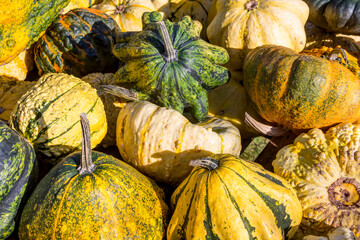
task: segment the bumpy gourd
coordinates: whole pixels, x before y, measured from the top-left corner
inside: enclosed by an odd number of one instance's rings
[[[295,189],[302,205],[303,213],[303,219],[300,228],[306,235],[311,234],[317,235],[325,233],[331,229],[341,226],[346,227],[353,231],[356,236],[360,237],[360,170],[359,166],[360,156],[360,125],[347,123],[343,123],[331,128],[325,133],[318,129],[313,129],[298,136],[293,143],[283,148],[277,153],[276,158],[273,163],[275,173],[285,178]]]
[[[189,16],[183,17],[179,22],[174,23],[167,20],[163,21],[160,13],[156,12],[143,14],[143,31],[134,33],[125,33],[118,38],[118,42],[114,48],[114,55],[126,64],[116,72],[114,79],[118,84],[130,88],[139,94],[140,99],[149,101],[161,106],[172,108],[182,113],[185,107],[191,109],[192,114],[196,120],[200,121],[205,119],[208,111],[208,103],[207,92],[225,83],[229,80],[229,71],[225,68],[219,65],[228,62],[228,55],[225,49],[210,44],[200,39],[199,35],[201,30],[200,24],[196,21],[192,21]]]
[[[192,161],[191,164],[196,166],[191,173],[174,192],[171,197],[171,204],[174,211],[167,230],[167,239],[171,240],[176,239],[239,239],[243,240],[252,239],[271,240],[290,239],[296,231],[301,220],[301,206],[294,190],[284,179],[266,170],[260,165],[226,154],[217,154],[208,158]]]
[[[158,181],[174,184],[181,182],[190,172],[192,168],[188,163],[192,159],[198,158],[211,155],[215,153],[229,153],[239,156],[241,148],[241,140],[239,130],[227,121],[215,118],[209,118],[202,122],[195,124],[190,123],[186,118],[177,111],[163,107],[144,101],[140,101],[126,104],[119,114],[116,131],[117,146],[123,159],[145,174]]]

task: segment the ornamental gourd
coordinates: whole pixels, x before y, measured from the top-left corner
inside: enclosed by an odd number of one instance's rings
[[[31,144],[8,126],[4,122],[0,120],[0,217],[1,221],[0,228],[0,239],[6,239],[14,230],[15,226],[15,222],[14,220],[28,184],[36,160],[35,157],[35,152]]]
[[[83,142],[82,152],[76,152],[66,157],[47,174],[38,184],[24,208],[21,217],[19,229],[19,237],[23,240],[30,240],[35,239],[42,240],[57,239],[62,240],[77,239],[81,240],[98,239],[147,239],[162,240],[165,233],[168,208],[161,197],[160,188],[152,181],[127,164],[107,154],[91,151],[90,146],[90,131],[88,122],[84,121],[84,114],[82,114]]]
[[[214,0],[209,12],[207,33],[210,43],[226,48],[230,56],[230,61],[226,66],[234,70],[242,70],[243,62],[248,51],[262,45],[271,44],[287,47],[299,52],[304,48],[306,41],[304,26],[309,14],[309,7],[301,0],[276,0],[272,1],[264,0],[240,0],[236,1],[230,0]]]
[[[10,125],[30,142],[34,147],[38,155],[42,157],[47,161],[53,164],[59,162],[61,158],[77,150],[81,147],[81,139],[80,135],[81,131],[79,116],[81,112],[85,112],[88,116],[90,120],[92,137],[91,142],[93,148],[102,141],[107,131],[107,126],[106,117],[103,104],[101,100],[98,96],[96,90],[87,83],[76,77],[62,73],[50,73],[42,76],[38,81],[35,86],[28,91],[21,97],[13,111],[10,118]]]
[[[103,0],[70,0],[69,4],[63,9],[62,8],[61,14],[64,14],[73,9],[78,8],[88,8],[92,6],[92,5],[102,1]]]
[[[35,64],[34,65],[33,54],[33,50],[31,49],[27,49],[21,52],[21,53],[8,63],[1,66],[0,67],[0,78],[11,78],[14,80],[19,80],[21,81],[26,79],[27,75],[28,72],[32,70]]]
[[[241,159],[229,154],[217,154],[207,158],[193,161],[190,163],[196,166],[191,173],[176,189],[171,197],[171,204],[174,211],[167,230],[167,240],[184,239],[239,239],[243,240],[252,239],[271,240],[290,239],[296,231],[301,220],[301,206],[294,190],[284,179],[264,169],[261,165]]]
[[[64,8],[69,2],[69,0],[42,0],[32,1],[24,0],[8,1],[2,0],[0,3],[0,50],[0,66],[9,62],[24,50],[39,39],[57,16],[63,7]]]
[[[190,109],[193,116],[198,122],[206,118],[208,110],[208,99],[207,95],[208,91],[217,87],[225,83],[229,80],[229,71],[224,67],[219,65],[228,62],[228,55],[225,49],[210,44],[200,39],[201,24],[196,21],[192,21],[190,17],[186,16],[176,23],[171,22],[167,20],[163,21],[160,13],[156,12],[143,14],[143,31],[132,33],[123,33],[122,37],[120,36],[117,43],[114,48],[114,55],[126,64],[115,73],[114,79],[118,85],[127,87],[138,93],[140,99],[152,102],[160,106],[172,108],[182,113],[185,108]]]
[[[273,162],[274,172],[287,180],[296,190],[303,209],[303,218],[300,228],[305,235],[312,234],[316,235],[323,234],[332,229],[340,226],[348,228],[353,231],[356,237],[360,237],[360,170],[359,166],[360,158],[360,125],[347,123],[343,123],[331,128],[325,133],[318,129],[311,129],[309,132],[300,134],[293,143],[283,148],[277,153],[276,158]]]
[[[320,128],[343,122],[353,122],[360,118],[360,104],[359,100],[360,92],[360,81],[350,70],[336,62],[317,57],[305,55],[300,55],[291,49],[279,46],[268,45],[259,47],[253,50],[247,55],[244,65],[244,86],[249,97],[259,115],[267,121],[281,125],[291,130],[301,129]]]
[[[120,111],[117,122],[116,134],[117,146],[124,161],[129,163],[140,171],[155,180],[175,185],[181,182],[190,172],[192,168],[188,163],[191,159],[194,159],[211,155],[215,153],[228,153],[239,156],[241,148],[241,140],[239,130],[227,121],[215,118],[209,118],[202,122],[195,124],[190,123],[183,115],[172,109],[161,107],[146,101],[139,101],[126,104]]]

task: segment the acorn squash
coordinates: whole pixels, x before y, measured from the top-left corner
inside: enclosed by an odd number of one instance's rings
[[[141,100],[147,100],[160,106],[172,108],[182,113],[185,108],[190,109],[193,116],[198,122],[206,118],[208,110],[208,99],[207,95],[208,91],[217,87],[225,83],[229,80],[229,72],[226,68],[219,65],[228,62],[228,55],[225,49],[210,44],[200,39],[201,24],[196,21],[192,21],[190,17],[186,16],[176,23],[171,22],[167,20],[163,21],[160,13],[156,12],[143,14],[143,31],[131,34],[125,33],[117,39],[118,43],[114,47],[114,55],[126,64],[115,73],[114,79],[118,85],[125,86],[138,93]]]

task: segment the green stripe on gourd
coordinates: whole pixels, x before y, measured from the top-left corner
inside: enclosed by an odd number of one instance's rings
[[[225,49],[208,43],[200,39],[199,35],[202,27],[196,22],[192,21],[190,17],[186,16],[176,23],[166,20],[162,22],[160,13],[156,12],[143,14],[143,31],[130,34],[128,33],[120,33],[113,51],[116,57],[117,57],[126,64],[116,72],[114,77],[117,84],[128,87],[137,92],[141,100],[147,100],[161,106],[172,108],[182,113],[186,108],[190,108],[195,119],[200,121],[205,119],[208,111],[208,101],[207,92],[227,82],[230,74],[228,70],[220,65],[225,63],[230,59]]]

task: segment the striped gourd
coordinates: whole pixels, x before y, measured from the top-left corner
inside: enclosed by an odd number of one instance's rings
[[[15,222],[14,220],[26,189],[35,163],[35,152],[32,146],[21,136],[2,121],[0,119],[0,239],[6,239],[13,231],[15,226]]]
[[[171,198],[171,204],[174,211],[167,230],[167,239],[235,239],[248,240],[246,239],[278,240],[291,238],[300,224],[302,211],[300,203],[294,190],[284,179],[268,171],[258,164],[240,159],[228,154],[217,154],[207,158],[191,161],[192,165],[196,166],[191,173],[174,192]]]
[[[18,102],[11,115],[10,120],[10,125],[17,131],[31,142],[38,154],[46,156],[45,160],[55,163],[61,160],[60,158],[73,152],[81,147],[81,129],[79,119],[80,113],[84,112],[88,114],[91,123],[92,143],[92,147],[95,147],[105,136],[107,129],[107,123],[103,104],[101,100],[98,96],[96,90],[87,83],[76,77],[62,73],[50,73],[42,76],[34,87],[27,92],[22,97]]]
[[[19,231],[20,240],[68,240],[72,239],[85,240],[139,239],[162,240],[165,233],[168,208],[162,198],[162,194],[159,187],[152,181],[127,164],[109,155],[90,150],[90,139],[89,125],[86,123],[84,140],[85,146],[82,147],[82,152],[76,152],[66,157],[43,178],[36,188],[25,206],[21,216]]]
[[[227,121],[215,118],[209,118],[202,122],[196,124],[192,124],[180,113],[172,109],[161,107],[146,101],[140,101],[126,104],[119,114],[116,131],[117,145],[123,159],[145,174],[157,181],[176,184],[183,180],[190,172],[192,167],[188,165],[189,160],[211,155],[215,153],[228,153],[236,155],[240,155],[241,145],[241,140],[239,130]]]

